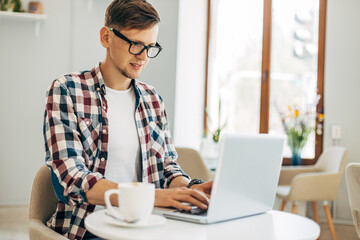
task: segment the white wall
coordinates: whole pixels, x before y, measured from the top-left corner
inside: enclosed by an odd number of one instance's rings
[[[179,0],[150,0],[150,1],[159,13],[161,18],[158,41],[163,48],[162,52],[154,59],[151,59],[148,65],[144,70],[140,78],[139,79],[156,87],[156,88],[164,100],[170,128],[171,132],[173,132],[174,126],[175,93],[176,75],[177,46],[178,20],[178,10]]]
[[[359,70],[360,62],[359,58],[360,54],[360,29],[357,24],[360,23],[360,0],[328,0],[326,38],[325,73],[325,106],[325,118],[324,147],[332,146],[332,141],[330,135],[332,125],[339,124],[342,130],[342,138],[339,144],[346,147],[348,151],[348,158],[347,162],[360,162],[360,127],[359,123],[360,119],[360,81]],[[339,193],[335,205],[335,219],[339,222],[345,221],[352,222],[348,200],[348,196],[346,188],[345,175],[344,175],[341,183]]]
[[[44,162],[44,148],[42,132],[42,126],[45,102],[45,94],[46,90],[53,80],[63,73],[88,69],[92,68],[96,63],[103,60],[105,51],[99,43],[99,29],[103,26],[105,9],[111,1],[75,0],[43,0],[44,12],[49,18],[43,22],[39,38],[35,36],[35,25],[29,22],[10,20],[0,20],[0,109],[1,113],[0,128],[0,205],[23,205],[28,203],[32,180],[37,170]],[[159,12],[162,20],[158,40],[165,48],[161,55],[150,63],[141,79],[146,82],[155,85],[165,100],[168,110],[171,128],[173,125],[176,64],[177,36],[177,22],[178,0],[158,0],[152,1]],[[88,11],[88,3],[92,3],[92,8]],[[23,1],[26,7],[29,1]]]
[[[207,18],[207,0],[179,0],[179,23],[178,40],[176,90],[175,101],[175,118],[174,141],[177,146],[191,147],[196,149],[200,149],[200,144],[203,133],[204,94],[205,80],[206,48]]]
[[[0,133],[0,151],[1,155],[0,180],[0,204],[7,204],[11,205],[24,204],[28,202],[31,183],[34,175],[39,166],[44,163],[44,149],[42,135],[42,125],[44,110],[44,102],[45,92],[52,79],[64,72],[69,71],[70,45],[69,27],[70,23],[69,13],[72,5],[70,0],[52,1],[43,1],[44,8],[49,17],[43,24],[39,38],[35,37],[34,24],[30,22],[10,20],[1,20],[0,25],[0,71],[1,75],[0,102],[1,116]]]

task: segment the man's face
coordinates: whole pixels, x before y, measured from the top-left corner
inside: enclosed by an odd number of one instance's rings
[[[147,63],[149,59],[147,56],[147,52],[145,49],[140,55],[134,55],[129,52],[129,48],[130,44],[124,40],[118,37],[111,30],[109,38],[111,38],[110,45],[108,49],[111,61],[117,70],[126,78],[135,79],[139,77],[142,71]],[[122,30],[120,31],[125,37],[134,42],[142,43],[143,44],[149,46],[149,45],[153,46],[155,45],[158,33],[158,25],[156,24],[149,28],[141,30],[142,29],[134,29]]]

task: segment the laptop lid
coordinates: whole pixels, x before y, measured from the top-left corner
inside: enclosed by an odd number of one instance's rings
[[[207,222],[209,223],[237,218],[262,213],[272,209],[274,203],[279,176],[281,167],[285,136],[275,136],[266,134],[246,135],[237,135],[227,134],[222,137],[220,149],[220,156],[216,171],[207,217]]]

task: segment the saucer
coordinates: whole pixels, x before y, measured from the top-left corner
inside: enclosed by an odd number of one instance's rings
[[[123,227],[134,228],[141,228],[154,226],[161,225],[165,223],[166,223],[166,218],[163,217],[163,216],[152,214],[146,222],[145,221],[141,221],[133,223],[128,223],[119,219],[119,220],[113,218],[113,217],[105,215],[105,219],[107,223]]]

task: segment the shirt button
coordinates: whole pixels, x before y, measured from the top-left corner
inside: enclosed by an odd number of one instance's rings
[[[86,121],[86,125],[89,125],[91,123],[88,121]]]
[[[105,161],[105,158],[101,158],[101,161]]]
[[[106,110],[106,106],[104,104],[103,109]]]
[[[107,131],[106,130],[105,128],[102,132],[103,132],[105,135]]]

